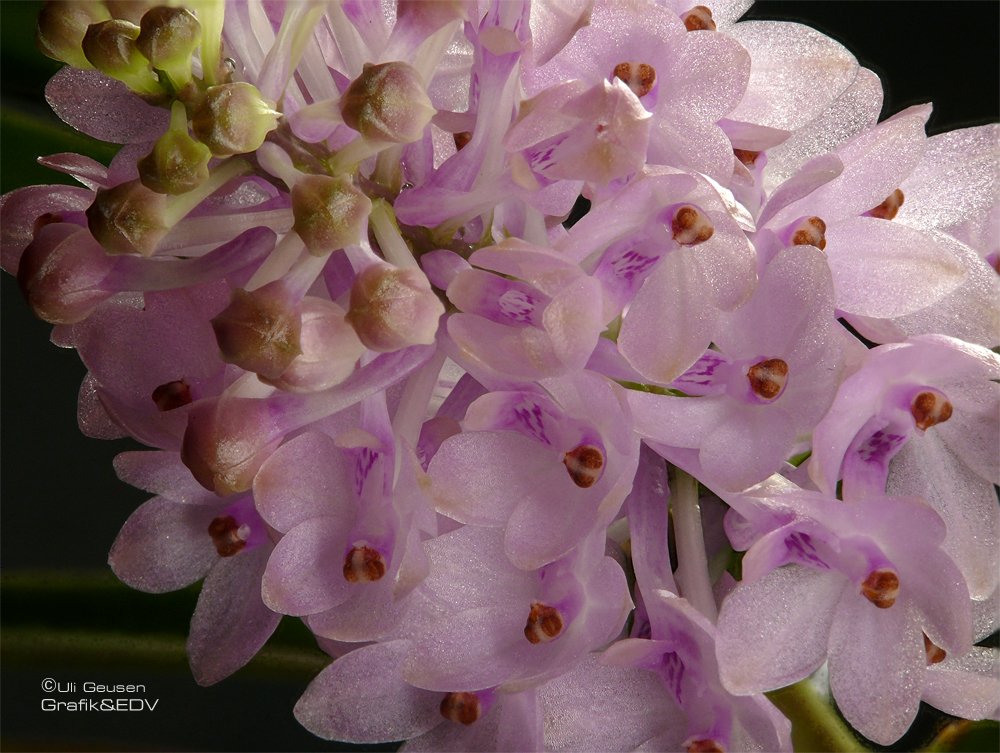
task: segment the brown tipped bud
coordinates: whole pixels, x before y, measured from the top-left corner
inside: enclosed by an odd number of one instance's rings
[[[441,702],[440,711],[443,717],[447,720],[465,725],[471,725],[479,719],[482,713],[482,706],[476,693],[460,692],[453,692],[447,694]]]
[[[208,532],[220,557],[231,557],[238,553],[245,547],[250,533],[249,526],[240,524],[231,516],[220,516],[212,520],[208,528]]]
[[[229,306],[211,321],[223,360],[271,379],[278,378],[301,352],[299,340],[301,329],[301,303],[291,295],[285,282],[279,279],[254,291],[234,290]]]
[[[681,15],[681,19],[688,31],[708,30],[713,32],[717,28],[710,9],[705,6],[699,5],[692,8]]]
[[[110,253],[152,255],[160,241],[169,230],[165,217],[166,201],[164,196],[145,187],[139,180],[121,184],[109,189],[99,189],[93,203],[86,211],[89,228],[96,239]]]
[[[190,63],[190,57],[201,40],[201,27],[196,17],[186,8],[159,6],[150,9],[143,14],[139,23],[140,32],[136,40],[136,46],[154,67],[163,69]]]
[[[532,645],[553,640],[561,635],[564,627],[564,621],[559,611],[554,607],[546,605],[540,602],[532,602],[529,614],[524,630],[525,637]]]
[[[897,574],[891,569],[881,568],[870,572],[861,585],[861,594],[879,609],[886,609],[892,607],[898,597],[900,582]]]
[[[813,216],[803,218],[793,225],[790,231],[790,245],[810,245],[822,250],[827,246],[825,236],[826,224],[821,218]]]
[[[53,324],[72,324],[83,320],[99,305],[118,291],[104,289],[101,285],[110,272],[114,262],[96,242],[86,228],[67,223],[49,223],[39,229],[21,257],[17,273],[17,281],[31,308],[38,317]]]
[[[135,76],[146,68],[147,62],[136,47],[135,41],[139,34],[139,27],[127,21],[115,19],[92,24],[88,29],[82,42],[83,52],[94,67],[109,76],[116,78],[127,78]]]
[[[89,26],[111,18],[102,3],[80,2],[73,0],[49,0],[39,14],[36,36],[36,44],[41,52],[51,58],[81,69],[89,69],[93,67],[85,55],[82,48],[83,40]]]
[[[346,321],[344,309],[332,302],[322,299],[308,296],[302,300],[301,312],[300,355],[295,357],[287,369],[276,379],[264,379],[269,383],[283,390],[298,393],[320,391],[339,384],[351,374],[365,349],[351,325]]]
[[[160,412],[165,412],[179,408],[189,404],[193,401],[190,386],[183,380],[175,380],[158,386],[152,393],[152,400]]]
[[[689,204],[684,204],[675,208],[670,221],[672,236],[677,243],[684,246],[693,246],[709,240],[714,233],[714,227],[707,215],[696,206]]]
[[[656,84],[656,72],[654,67],[646,63],[632,62],[623,62],[616,65],[612,72],[612,78],[617,78],[621,80],[640,98],[649,93]]]
[[[765,360],[753,365],[748,369],[747,376],[751,390],[758,398],[767,401],[773,401],[781,395],[786,385],[789,371],[787,363],[781,359],[774,358]]]
[[[400,143],[410,143],[419,140],[436,111],[431,103],[420,75],[412,66],[402,62],[390,62],[377,65],[366,64],[361,75],[350,84],[340,102],[342,117],[347,125],[360,133],[367,139],[379,142]]]
[[[221,157],[252,152],[260,147],[269,132],[277,128],[277,114],[256,87],[246,82],[235,82],[208,88],[201,104],[192,118],[192,127],[197,138],[209,148],[213,155]]]
[[[184,130],[170,129],[159,138],[150,153],[139,161],[137,165],[141,183],[154,192],[173,195],[179,195],[195,189],[209,178],[208,164],[212,157],[210,150],[203,144],[195,140]]]
[[[348,320],[366,347],[376,351],[387,352],[418,344],[433,344],[436,335],[438,321],[445,308],[433,292],[424,272],[416,268],[398,268],[379,264],[368,267],[359,274],[351,290]]]
[[[866,213],[869,216],[881,219],[892,220],[897,214],[904,202],[904,195],[902,191],[897,188],[880,204]]]
[[[373,548],[366,545],[360,545],[352,548],[346,555],[343,567],[344,579],[351,583],[379,581],[386,573],[386,564],[380,552]]]
[[[910,406],[910,411],[919,430],[924,431],[937,424],[945,422],[951,418],[953,411],[953,406],[944,394],[935,388],[926,388],[914,397]]]
[[[246,491],[251,488],[254,477],[262,464],[277,448],[283,437],[275,415],[266,400],[243,398],[216,398],[202,401],[193,405],[190,411],[181,449],[181,459],[201,485],[220,496]]]
[[[309,175],[298,181],[293,187],[291,193],[293,214],[295,219],[294,230],[302,239],[310,253],[318,256],[351,245],[358,244],[365,230],[367,218],[372,208],[371,200],[344,176]]]
[[[564,454],[563,460],[571,479],[579,488],[588,488],[594,485],[601,477],[604,465],[604,455],[600,449],[592,445],[583,444]]]

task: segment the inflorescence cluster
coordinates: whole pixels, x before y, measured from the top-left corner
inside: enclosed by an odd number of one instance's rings
[[[998,650],[975,645],[997,629],[1000,518],[994,486],[999,480],[998,143],[997,125],[925,136],[930,106],[913,106],[879,123],[881,82],[836,41],[798,23],[738,21],[750,0],[497,0],[101,2],[48,2],[38,22],[39,47],[67,65],[49,82],[47,100],[68,125],[122,147],[109,166],[69,153],[41,159],[83,186],[32,186],[3,196],[2,262],[58,344],[75,348],[89,371],[80,393],[80,427],[93,438],[132,437],[152,449],[117,456],[120,479],[156,495],[130,516],[109,553],[112,570],[133,588],[164,593],[204,579],[187,646],[196,681],[215,684],[252,659],[285,614],[302,619],[332,659],[294,707],[299,722],[322,738],[366,742],[407,740],[405,750],[790,750],[790,722],[763,694],[816,674],[853,728],[882,745],[900,739],[923,702],[969,720],[998,715]]]

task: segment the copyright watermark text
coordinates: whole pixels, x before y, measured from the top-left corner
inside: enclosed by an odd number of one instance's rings
[[[41,689],[47,695],[41,699],[41,711],[96,712],[146,712],[155,710],[159,702],[159,698],[149,698],[145,684],[104,683],[91,681],[58,681],[53,678],[46,678],[41,681]]]

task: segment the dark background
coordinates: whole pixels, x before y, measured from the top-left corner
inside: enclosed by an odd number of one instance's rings
[[[158,597],[129,591],[106,572],[106,554],[121,524],[146,495],[117,481],[110,463],[115,454],[131,446],[125,441],[103,442],[82,437],[76,425],[76,396],[84,371],[75,354],[48,344],[49,326],[32,318],[11,278],[3,274],[0,326],[0,443],[3,447],[0,474],[4,629],[3,750],[333,750],[347,747],[321,741],[302,730],[291,716],[292,706],[311,676],[310,671],[281,672],[260,661],[212,689],[199,688],[191,681],[179,648],[197,591]],[[883,117],[919,102],[934,101],[929,134],[998,120],[998,37],[1000,2],[767,2],[755,4],[746,17],[801,21],[839,40],[882,79],[886,94]],[[30,112],[59,126],[42,101],[41,90],[58,65],[30,52],[38,3],[0,2],[2,118],[0,122],[0,188],[4,193],[20,185],[57,181],[61,177],[33,163],[37,154],[86,146],[45,146],[50,135],[34,121],[26,124],[17,113]],[[47,676],[63,681],[137,682],[147,685],[149,698],[161,698],[157,712],[140,714],[41,713],[39,682]],[[107,635],[108,649],[67,642],[66,625]],[[163,638],[163,651],[132,651],[116,636],[145,635]],[[287,628],[280,644],[298,652],[308,650],[308,639]]]

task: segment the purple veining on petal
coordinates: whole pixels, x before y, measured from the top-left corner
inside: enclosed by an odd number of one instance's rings
[[[898,434],[888,431],[878,430],[860,445],[856,451],[861,461],[873,463],[884,464],[892,457],[907,438],[905,434]]]
[[[513,414],[527,432],[542,443],[552,446],[552,442],[546,431],[546,422],[544,418],[544,412],[539,404],[526,398],[513,408]]]
[[[830,569],[830,565],[824,561],[813,544],[812,539],[809,534],[799,531],[795,531],[785,538],[785,545],[792,559],[796,561],[807,563],[821,569]]]
[[[678,705],[683,705],[682,692],[682,684],[686,668],[684,663],[676,652],[666,652],[661,657],[659,669],[664,683],[667,688],[673,695]]]

